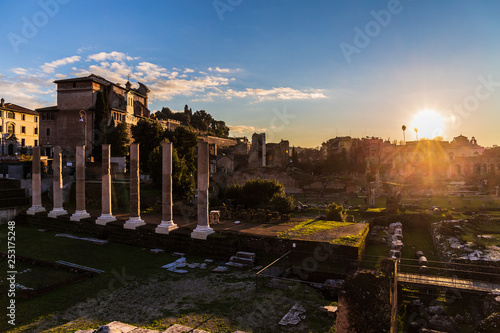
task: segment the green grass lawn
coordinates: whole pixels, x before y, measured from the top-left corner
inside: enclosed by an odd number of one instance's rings
[[[294,332],[297,328],[301,331],[328,332],[334,323],[333,319],[318,310],[319,305],[328,305],[331,301],[324,300],[321,294],[314,289],[302,286],[294,292],[284,294],[278,290],[255,292],[255,276],[253,271],[234,270],[225,274],[215,274],[210,271],[221,263],[214,261],[204,271],[198,268],[188,269],[189,273],[184,275],[166,271],[162,266],[179,258],[168,253],[151,254],[148,249],[114,243],[98,245],[83,241],[55,236],[56,232],[40,232],[36,229],[16,226],[16,252],[20,255],[48,261],[62,260],[98,269],[105,271],[88,279],[51,291],[29,300],[16,298],[16,328],[12,327],[3,321],[0,322],[0,332],[73,332],[79,329],[95,329],[99,326],[116,320],[142,327],[146,327],[163,331],[174,323],[184,324],[213,332],[233,332],[239,329],[261,332]],[[27,286],[35,286],[42,281],[64,278],[66,273],[39,270],[27,264],[16,262],[18,270],[33,269],[17,277]],[[278,322],[297,301],[307,308],[306,319],[295,328],[280,327]],[[206,258],[187,255],[188,262],[203,262]],[[272,262],[273,257],[263,257],[257,259],[257,265]],[[45,276],[39,283],[34,275],[22,275],[36,272]],[[1,307],[7,305],[6,292],[0,296]],[[0,226],[0,237],[8,233],[6,226]],[[2,270],[7,271],[5,259],[1,264]]]

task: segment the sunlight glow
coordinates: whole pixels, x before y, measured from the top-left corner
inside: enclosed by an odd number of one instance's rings
[[[416,138],[416,134],[418,134],[418,139],[424,139],[422,138],[432,139],[439,136],[443,136],[445,124],[442,115],[432,110],[423,110],[416,114],[413,118],[410,128],[415,132],[415,129],[417,129],[419,133],[414,133]]]

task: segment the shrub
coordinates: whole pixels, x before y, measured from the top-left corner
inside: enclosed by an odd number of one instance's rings
[[[267,180],[259,178],[247,181],[243,185],[235,184],[228,186],[225,192],[225,199],[232,199],[237,205],[243,205],[247,208],[262,208],[269,205],[271,200],[275,195],[286,196],[284,186],[276,180]]]
[[[328,221],[337,221],[344,222],[345,220],[345,214],[343,206],[333,203],[328,206],[328,211],[326,216]]]
[[[294,198],[283,193],[277,193],[271,198],[270,203],[271,209],[275,210],[283,214],[285,214],[289,213],[293,211],[295,207],[295,202]]]

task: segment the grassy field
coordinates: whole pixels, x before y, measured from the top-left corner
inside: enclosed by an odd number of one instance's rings
[[[152,254],[146,249],[114,243],[99,245],[73,239],[55,237],[56,232],[40,232],[36,229],[17,226],[16,231],[16,250],[19,255],[50,261],[62,260],[98,269],[104,272],[86,280],[69,285],[28,300],[16,298],[16,328],[0,321],[0,332],[72,332],[79,329],[96,328],[100,325],[116,320],[142,327],[163,330],[175,323],[184,324],[213,332],[233,332],[238,329],[259,332],[295,332],[299,331],[314,332],[328,332],[335,321],[317,308],[331,303],[314,289],[302,286],[285,294],[275,289],[255,291],[255,272],[235,270],[225,274],[215,274],[210,271],[221,263],[216,261],[209,264],[206,270],[198,268],[188,269],[189,273],[183,275],[167,271],[160,267],[179,258],[168,253]],[[277,325],[281,319],[296,302],[300,302],[307,310],[306,317],[299,325],[290,328]],[[31,267],[27,264],[15,263],[19,270],[31,269],[17,277],[27,285],[35,287],[38,274],[46,273],[54,279],[64,278],[59,273],[41,272],[35,266]],[[209,258],[187,256],[187,261],[200,263]],[[273,257],[257,258],[257,265],[267,265]],[[0,236],[7,234],[6,226],[0,226]],[[2,306],[6,306],[6,293],[1,296]],[[2,279],[0,286],[6,287],[6,281]],[[5,259],[2,263],[2,269],[6,270]]]

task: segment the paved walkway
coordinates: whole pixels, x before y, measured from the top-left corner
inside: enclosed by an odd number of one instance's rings
[[[398,273],[398,282],[403,282],[408,283],[428,285],[453,288],[465,290],[470,290],[484,292],[491,292],[495,289],[500,289],[500,284],[479,281],[466,279],[445,277],[437,276],[421,275],[405,273]]]

